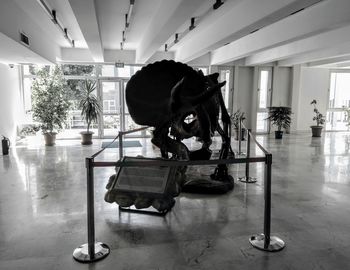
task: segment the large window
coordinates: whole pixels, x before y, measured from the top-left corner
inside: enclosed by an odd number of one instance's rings
[[[328,108],[327,112],[326,127],[327,130],[347,130],[349,126],[347,126],[348,120],[347,118],[348,116],[344,109],[350,107],[350,72],[346,71],[335,71],[331,73],[330,79],[329,100]]]
[[[102,137],[112,137],[116,136],[119,130],[128,130],[140,127],[134,123],[129,113],[125,104],[125,97],[124,93],[127,81],[133,75],[143,66],[129,65],[122,67],[117,67],[114,65],[99,65],[89,64],[85,65],[65,64],[61,65],[70,93],[70,99],[72,106],[69,113],[69,117],[65,129],[59,133],[58,138],[76,138],[80,137],[80,131],[86,130],[86,124],[83,120],[80,114],[79,103],[79,96],[81,92],[82,85],[85,79],[96,81],[96,95],[100,101],[103,111],[98,124],[93,124],[92,129],[94,136]],[[29,65],[22,65],[22,75],[24,108],[26,113],[26,124],[32,123],[31,108],[31,88],[33,80],[35,80],[37,68],[43,68]],[[144,131],[129,135],[132,136],[145,136],[148,132]],[[205,75],[207,75],[207,67],[196,68],[202,70]],[[49,65],[44,68],[50,68]]]

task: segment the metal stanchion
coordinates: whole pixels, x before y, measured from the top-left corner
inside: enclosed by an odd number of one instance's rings
[[[99,242],[95,242],[95,235],[94,212],[94,179],[93,164],[94,158],[86,158],[87,178],[87,223],[88,239],[88,243],[80,246],[74,250],[73,254],[73,258],[79,262],[86,263],[93,262],[104,258],[110,254],[110,248],[106,244]]]
[[[272,158],[272,154],[266,154],[265,172],[264,187],[264,202],[265,200],[264,209],[264,234],[255,235],[251,236],[249,240],[252,245],[256,248],[265,251],[274,252],[282,250],[286,246],[283,240],[275,236],[270,236],[271,222],[271,172]]]
[[[238,178],[240,182],[249,183],[254,183],[258,180],[254,177],[250,177],[249,174],[249,169],[250,163],[249,165],[250,151],[250,135],[251,129],[248,129],[247,140],[247,147],[246,151],[247,151],[246,155],[247,159],[245,169],[245,175],[244,177],[240,177]]]
[[[238,136],[238,150],[237,155],[242,155],[240,156],[245,155],[245,153],[241,151],[241,147],[242,135],[242,119],[240,116],[239,121]]]
[[[119,159],[121,160],[123,157],[123,134],[120,130],[119,132]]]

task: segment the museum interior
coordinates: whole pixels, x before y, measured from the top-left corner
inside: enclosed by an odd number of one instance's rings
[[[0,132],[2,143],[0,158],[0,270],[39,269],[162,269],[219,269],[349,269],[350,250],[350,0],[0,0]]]

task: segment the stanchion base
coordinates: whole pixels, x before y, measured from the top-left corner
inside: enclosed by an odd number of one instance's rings
[[[269,245],[265,248],[264,243],[265,245],[265,238],[264,234],[259,234],[261,235],[254,235],[250,237],[249,242],[256,248],[265,251],[272,252],[276,252],[282,250],[285,246],[285,245],[284,241],[279,238],[275,236],[270,236],[270,241]]]
[[[246,183],[253,183],[257,182],[257,178],[253,177],[247,177],[249,178],[245,177],[240,177],[237,179],[241,182]]]
[[[79,262],[84,263],[88,263],[97,261],[102,259],[108,256],[110,252],[110,248],[105,244],[100,242],[96,242],[95,245],[95,254],[93,258],[92,259],[88,253],[88,244],[84,244],[74,250],[73,254],[73,258]]]

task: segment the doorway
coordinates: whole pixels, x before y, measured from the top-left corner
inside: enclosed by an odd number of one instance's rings
[[[113,79],[99,79],[99,97],[101,101],[102,107],[102,115],[100,116],[99,127],[99,138],[112,138],[116,137],[119,131],[123,131],[140,128],[141,126],[137,125],[132,119],[127,108],[125,100],[125,91],[128,79],[122,78],[117,78]],[[136,137],[145,136],[145,131],[141,131],[129,134],[128,133],[127,137]]]
[[[272,67],[264,67],[259,69],[258,86],[257,104],[256,133],[269,133],[270,129],[270,125],[268,120],[266,120],[268,117],[268,109],[271,105],[272,89]]]

